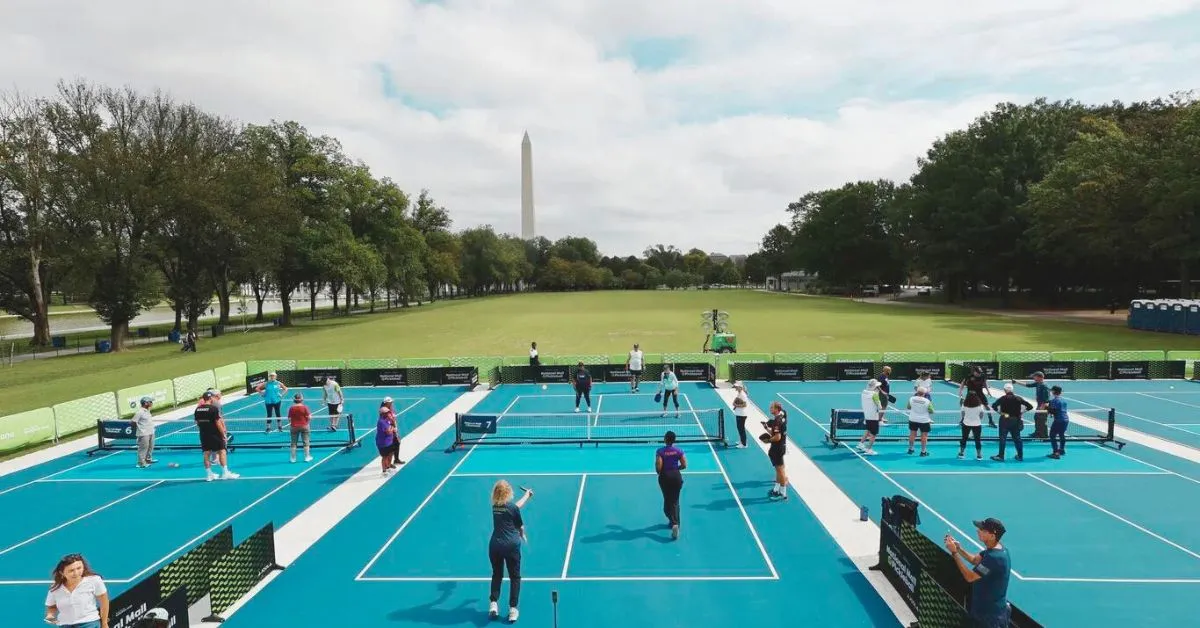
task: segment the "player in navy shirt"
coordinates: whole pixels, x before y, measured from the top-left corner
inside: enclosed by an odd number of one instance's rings
[[[658,482],[663,495],[663,511],[671,528],[671,535],[673,539],[677,539],[679,535],[680,517],[679,499],[683,483],[682,472],[687,466],[686,456],[683,451],[674,446],[677,436],[673,431],[667,431],[664,437],[665,445],[656,451],[655,465],[658,476]]]
[[[759,438],[765,443],[769,443],[768,456],[775,471],[775,481],[768,495],[771,499],[788,499],[788,480],[786,472],[785,461],[787,438],[787,414],[780,402],[775,401],[770,404],[769,410],[771,414],[770,420],[761,423],[766,432]]]
[[[1035,389],[1035,402],[1036,406],[1035,419],[1035,425],[1033,437],[1037,439],[1043,439],[1047,437],[1047,426],[1048,406],[1050,399],[1050,391],[1045,382],[1045,377],[1043,372],[1039,371],[1032,374],[1033,382],[1029,383],[1022,382],[1023,387]],[[1015,384],[1015,379],[1009,382]]]
[[[518,606],[521,582],[521,544],[526,538],[526,534],[521,509],[534,493],[526,488],[524,495],[514,503],[512,486],[506,480],[499,480],[494,485],[491,498],[493,525],[493,531],[490,539],[488,552],[492,571],[489,601],[489,616],[495,620],[499,615],[498,603],[505,566],[509,574],[510,588],[508,622],[515,622],[519,618]]]
[[[1065,436],[1069,423],[1067,403],[1061,396],[1062,388],[1056,385],[1049,389],[1053,396],[1048,402],[1047,407],[1049,414],[1052,419],[1049,434],[1052,447],[1052,452],[1048,457],[1059,460],[1065,453]]]
[[[1008,628],[1011,611],[1007,598],[1007,591],[1011,570],[1009,552],[999,543],[1006,530],[1000,520],[990,518],[974,522],[978,538],[985,548],[978,554],[972,554],[964,550],[961,544],[949,535],[944,538],[945,547],[953,556],[961,574],[971,587],[969,614],[974,628]],[[963,563],[964,559],[971,564]]]
[[[578,366],[573,378],[573,384],[576,392],[575,399],[575,412],[579,412],[581,398],[586,402],[589,413],[591,411],[590,392],[592,385],[592,379],[583,362],[579,362]]]

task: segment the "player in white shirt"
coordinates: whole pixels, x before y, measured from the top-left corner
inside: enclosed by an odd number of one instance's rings
[[[975,391],[969,391],[963,402],[961,426],[960,448],[958,459],[963,459],[968,438],[974,439],[977,460],[982,460],[981,434],[983,417],[987,408],[985,400]]]
[[[861,406],[866,424],[866,428],[857,447],[859,451],[872,456],[878,453],[872,448],[879,431],[880,422],[884,411],[879,389],[880,381],[873,379],[868,382],[867,388],[861,392]]]
[[[921,438],[921,451],[920,456],[924,457],[928,456],[928,438],[931,428],[934,410],[933,403],[929,397],[929,390],[924,388],[918,388],[915,395],[908,400],[907,407],[909,414],[909,425],[908,454],[914,454],[914,442],[919,431]]]
[[[640,380],[644,367],[644,354],[640,349],[639,344],[635,343],[627,358],[626,367],[629,371],[631,377],[630,382],[631,388],[631,392],[638,392],[640,384]]]
[[[327,377],[323,389],[323,400],[327,407],[330,419],[329,431],[336,431],[338,428],[342,403],[344,402],[344,397],[342,389],[333,377]]]
[[[92,570],[83,556],[79,554],[70,554],[63,557],[58,563],[53,573],[53,583],[49,590],[45,599],[45,622],[52,625],[109,628],[110,601],[107,589],[101,577]]]
[[[914,391],[920,391],[923,387],[926,395],[931,395],[933,388],[931,377],[928,372],[918,372],[918,378],[914,384]]]

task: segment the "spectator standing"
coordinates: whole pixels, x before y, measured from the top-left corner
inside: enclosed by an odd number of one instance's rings
[[[46,609],[45,622],[65,628],[109,628],[109,596],[103,579],[91,569],[85,558],[80,554],[70,554],[63,557],[56,566],[52,575],[53,584],[47,594],[45,603]]]
[[[966,551],[959,542],[947,534],[944,540],[947,550],[951,553],[962,576],[971,586],[970,605],[968,611],[972,628],[1008,628],[1011,611],[1007,598],[1007,591],[1010,578],[1010,558],[1007,548],[1000,544],[1006,530],[1003,524],[994,517],[973,522],[977,530],[977,537],[985,548],[978,554],[972,554]]]

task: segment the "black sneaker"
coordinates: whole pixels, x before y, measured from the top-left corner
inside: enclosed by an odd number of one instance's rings
[[[993,461],[1001,462],[1006,461],[1004,457],[999,455],[995,455],[991,457],[992,462]]]
[[[920,453],[920,457],[927,457],[929,456],[929,452],[927,451],[923,451]]]
[[[1014,459],[1014,460],[1019,462],[1024,460],[1023,455],[1017,455]]]

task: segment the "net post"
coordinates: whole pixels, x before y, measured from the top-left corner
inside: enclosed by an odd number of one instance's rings
[[[1115,435],[1116,413],[1115,408],[1109,408],[1108,413],[1108,430],[1107,437],[1110,442],[1115,442]]]
[[[100,451],[104,449],[104,443],[103,420],[98,418],[97,422],[97,437],[98,441],[97,446],[97,451]]]
[[[447,454],[455,452],[462,442],[461,421],[461,413],[456,412],[454,415],[455,437],[453,442],[448,447],[445,451]]]
[[[726,437],[725,416],[725,408],[718,408],[717,418],[718,420],[718,436],[723,445],[727,447],[728,445],[728,441]]]
[[[835,446],[837,445],[837,434],[836,430],[837,426],[837,417],[838,409],[830,409],[830,426],[829,433],[826,437],[827,442]]]
[[[353,448],[356,445],[354,417],[353,413],[347,414],[347,420],[348,436],[349,440],[347,444],[347,449]]]

